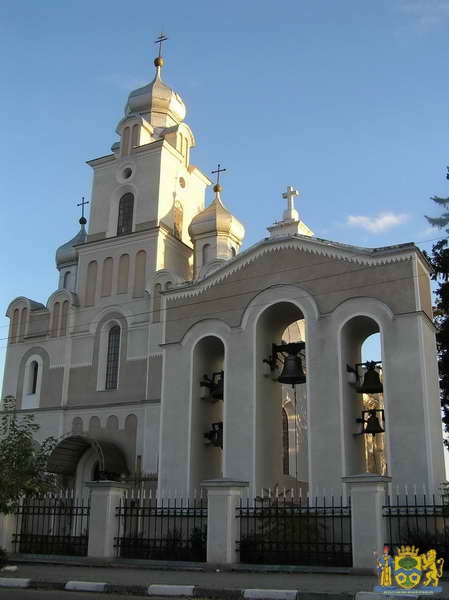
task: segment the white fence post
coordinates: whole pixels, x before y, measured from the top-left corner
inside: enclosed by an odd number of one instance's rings
[[[118,519],[116,515],[116,509],[123,495],[124,490],[128,489],[129,485],[113,481],[98,481],[85,484],[90,488],[91,494],[89,525],[88,556],[110,558],[114,556],[114,539],[117,535],[118,527]]]
[[[208,496],[207,537],[207,562],[225,564],[238,562],[238,555],[236,545],[239,538],[240,526],[236,510],[240,501],[242,489],[249,487],[247,482],[224,478],[208,480],[201,483],[201,487],[206,488]]]
[[[12,541],[15,525],[15,514],[6,514],[0,513],[0,548],[2,548],[8,553],[13,552],[13,546]]]
[[[374,554],[376,550],[381,557],[385,539],[385,529],[383,517],[383,506],[387,490],[387,486],[391,481],[391,477],[368,473],[358,475],[348,476],[342,478],[348,489],[348,494],[351,498],[351,520],[353,568],[365,570],[375,571],[376,565]]]

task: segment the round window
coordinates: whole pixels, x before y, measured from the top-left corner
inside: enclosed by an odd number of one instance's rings
[[[130,167],[125,167],[122,172],[122,177],[125,179],[129,179],[127,178],[131,177],[133,171],[132,170]]]
[[[185,179],[182,177],[179,178],[179,183],[181,188],[185,188],[186,184]]]

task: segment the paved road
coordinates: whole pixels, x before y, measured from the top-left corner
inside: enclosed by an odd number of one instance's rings
[[[133,596],[125,595],[108,594],[100,593],[72,592],[58,590],[54,591],[44,590],[30,590],[26,589],[22,590],[18,589],[0,589],[0,600],[129,600]]]

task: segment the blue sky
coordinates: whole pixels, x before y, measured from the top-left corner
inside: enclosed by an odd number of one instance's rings
[[[187,121],[197,137],[197,147],[192,153],[192,162],[208,173],[219,162],[228,169],[224,179],[223,201],[246,226],[245,248],[266,235],[266,227],[281,217],[285,201],[280,197],[288,184],[299,188],[302,194],[296,204],[303,220],[321,237],[358,245],[376,246],[415,241],[428,250],[440,232],[428,229],[423,214],[438,214],[429,198],[432,194],[449,195],[444,169],[449,162],[448,135],[448,58],[449,0],[291,0],[206,2],[85,0],[75,2],[3,0],[0,10],[0,44],[2,89],[0,109],[3,240],[0,264],[2,315],[13,298],[22,294],[44,303],[58,285],[53,256],[57,247],[76,233],[80,196],[90,196],[91,172],[85,161],[109,153],[129,91],[153,78],[154,40],[161,29],[168,35],[164,80],[181,94],[188,107]],[[0,317],[0,369],[1,374],[8,321]]]

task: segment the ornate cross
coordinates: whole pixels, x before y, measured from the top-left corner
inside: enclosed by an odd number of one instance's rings
[[[216,184],[218,187],[220,178],[220,173],[224,172],[228,169],[224,168],[221,168],[221,166],[218,162],[217,169],[210,172],[213,174],[217,174],[217,179]]]
[[[90,201],[85,201],[85,199],[86,198],[82,197],[82,202],[77,204],[78,208],[80,205],[82,208],[82,217],[80,218],[84,219],[84,206],[90,203],[88,202]]]
[[[158,44],[159,44],[159,52],[158,56],[161,57],[162,51],[162,43],[168,39],[165,35],[161,32],[159,36],[155,42],[153,43]]]

